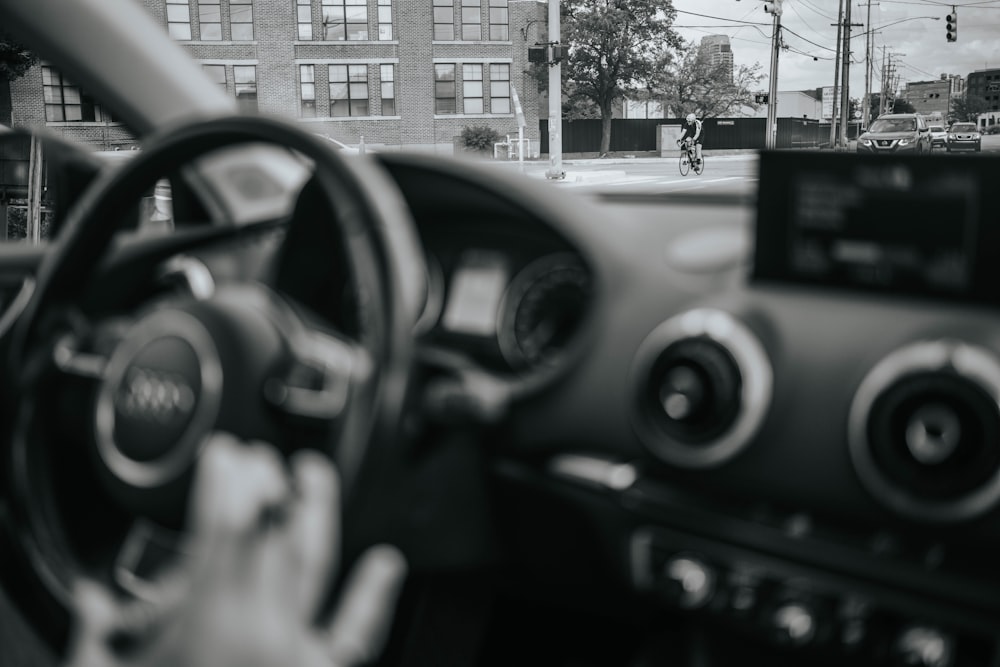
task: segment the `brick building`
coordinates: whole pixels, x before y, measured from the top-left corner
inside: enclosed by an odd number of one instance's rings
[[[942,122],[949,117],[952,94],[952,81],[944,76],[938,80],[907,83],[904,97],[914,108],[916,112],[932,118],[938,119]]]
[[[534,0],[268,0],[141,0],[170,36],[182,44],[212,78],[237,100],[241,109],[296,117],[312,131],[347,143],[389,148],[396,147],[451,152],[464,127],[486,125],[503,134],[518,134],[514,100],[515,90],[525,112],[526,134],[536,151],[539,137],[537,82],[528,74],[527,49],[544,30],[546,5]],[[57,71],[42,64],[11,84],[12,125],[43,126],[107,149],[132,145],[135,141],[123,127],[82,90],[63,80]]]
[[[990,69],[978,70],[969,74],[967,78],[967,94],[977,96],[985,100],[987,104],[987,110],[979,115],[977,119],[980,127],[985,128],[1000,123],[1000,69]]]

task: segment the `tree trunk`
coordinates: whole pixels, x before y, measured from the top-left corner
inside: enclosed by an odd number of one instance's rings
[[[7,79],[0,77],[0,125],[12,126],[12,106],[10,88],[10,83]]]
[[[601,105],[601,132],[600,155],[603,156],[609,152],[610,147],[612,111],[610,103],[607,105]]]

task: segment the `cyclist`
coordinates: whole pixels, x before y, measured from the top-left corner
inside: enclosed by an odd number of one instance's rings
[[[700,166],[702,162],[702,146],[703,128],[702,121],[698,120],[694,113],[689,113],[686,118],[681,137],[677,142],[679,146],[686,141],[690,141],[694,143],[696,150],[696,159],[695,166]]]

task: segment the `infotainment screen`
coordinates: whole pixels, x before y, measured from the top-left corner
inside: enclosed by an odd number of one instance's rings
[[[770,152],[761,155],[753,278],[759,280],[824,285],[975,300],[1000,305],[1000,161],[976,156],[896,156],[809,152]]]

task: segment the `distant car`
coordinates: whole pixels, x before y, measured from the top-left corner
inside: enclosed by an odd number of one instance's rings
[[[363,152],[376,152],[366,146],[363,150],[361,148],[348,145],[327,135],[319,133],[313,133],[317,136],[331,143],[339,150],[345,153],[352,154],[359,154]]]
[[[931,125],[929,128],[931,139],[931,148],[940,147],[946,147],[947,138],[948,132],[942,125]]]
[[[857,153],[884,153],[915,152],[920,153],[931,150],[931,136],[923,117],[918,114],[884,114],[874,121],[868,130],[859,137],[857,144]]]
[[[954,123],[950,129],[947,138],[946,148],[948,152],[966,150],[973,150],[977,152],[981,151],[981,135],[975,123]]]

